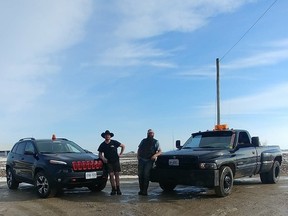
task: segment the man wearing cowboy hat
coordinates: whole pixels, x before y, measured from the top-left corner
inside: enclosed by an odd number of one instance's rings
[[[99,155],[99,156],[107,166],[109,174],[111,186],[112,188],[111,195],[115,195],[117,192],[117,196],[122,194],[120,188],[119,172],[121,171],[119,157],[123,154],[125,147],[125,145],[120,143],[120,142],[110,139],[115,135],[108,130],[107,130],[100,135],[105,139],[100,145],[98,149]],[[118,155],[117,148],[120,147],[121,149],[120,153]]]

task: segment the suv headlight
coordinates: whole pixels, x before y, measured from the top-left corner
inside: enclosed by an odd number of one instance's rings
[[[217,168],[217,167],[216,163],[200,163],[199,166],[200,169],[211,169],[216,170]]]
[[[67,163],[63,161],[53,160],[48,161],[52,164],[65,165],[67,165]]]

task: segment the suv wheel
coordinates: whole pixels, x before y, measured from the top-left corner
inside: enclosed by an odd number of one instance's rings
[[[106,186],[106,184],[107,180],[104,181],[98,184],[94,185],[89,185],[88,187],[91,191],[96,192],[102,191]]]
[[[35,177],[35,185],[37,190],[37,194],[42,198],[45,198],[54,196],[56,192],[56,190],[54,187],[53,189],[49,180],[45,174],[44,172],[38,172]]]
[[[17,182],[14,176],[13,172],[11,168],[7,168],[6,172],[7,184],[8,188],[11,189],[17,189],[19,185],[19,184],[18,180]]]

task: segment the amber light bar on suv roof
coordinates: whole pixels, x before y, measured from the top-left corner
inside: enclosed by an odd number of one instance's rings
[[[89,170],[102,169],[103,165],[103,162],[100,160],[94,160],[96,161],[90,160],[92,161],[74,161],[72,162],[72,166],[74,171]]]

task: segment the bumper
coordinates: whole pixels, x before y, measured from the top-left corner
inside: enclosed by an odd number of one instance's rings
[[[103,171],[96,171],[97,175],[97,178],[87,179],[86,176],[86,172],[80,172],[62,173],[64,172],[59,173],[51,178],[53,183],[59,187],[83,187],[91,185],[101,184],[107,181],[107,175],[105,175]]]
[[[219,185],[219,170],[203,170],[171,169],[159,169],[155,168],[151,170],[150,176],[150,180],[151,182],[172,183],[178,185],[203,186],[208,188],[212,188]]]

